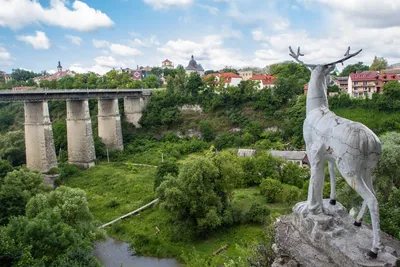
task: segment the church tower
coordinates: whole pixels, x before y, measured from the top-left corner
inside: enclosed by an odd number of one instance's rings
[[[63,72],[62,71],[62,67],[60,63],[60,61],[58,61],[58,65],[57,68],[59,73]]]

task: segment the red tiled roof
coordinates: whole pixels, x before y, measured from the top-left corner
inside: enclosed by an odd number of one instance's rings
[[[163,63],[169,63],[167,62],[171,63],[173,63],[169,60],[167,59],[162,62]]]
[[[371,81],[375,82],[376,86],[378,87],[382,87],[386,82],[395,80],[400,81],[400,76],[394,73],[380,73],[376,71],[363,71],[365,72],[356,73],[352,73],[351,72],[350,77],[353,82],[358,82]]]
[[[250,80],[256,81],[260,81],[264,84],[262,85],[270,85],[274,84],[276,77],[273,76],[268,74],[256,74],[258,75],[254,75]]]
[[[57,80],[62,78],[68,75],[75,75],[75,72],[67,70],[65,71],[57,72],[49,76],[44,78],[44,80]]]
[[[221,72],[217,73],[207,74],[208,75],[204,76],[203,80],[205,80],[212,76],[215,77],[219,77],[221,80],[221,77],[224,78],[225,82],[227,83],[231,83],[233,77],[234,78],[242,79],[242,77],[232,72]]]

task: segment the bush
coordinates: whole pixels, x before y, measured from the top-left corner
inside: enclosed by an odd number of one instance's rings
[[[171,175],[176,177],[178,175],[179,171],[178,165],[173,161],[167,161],[163,162],[158,166],[157,171],[156,177],[154,181],[154,191],[156,190],[161,183],[165,180],[166,180],[167,175]]]
[[[282,191],[279,200],[284,203],[291,204],[296,202],[300,199],[302,195],[302,191],[298,188],[295,186],[283,184]]]
[[[200,121],[199,126],[200,130],[203,140],[207,142],[211,142],[214,138],[214,132],[209,122],[205,121]]]
[[[262,205],[258,203],[253,203],[246,215],[246,219],[248,222],[257,223],[262,223],[266,220],[270,213],[270,212],[269,208],[265,205]]]
[[[265,196],[268,203],[275,203],[278,197],[281,193],[283,189],[281,182],[277,180],[269,178],[262,180],[261,184],[260,185],[260,193]]]
[[[66,178],[74,175],[80,173],[80,171],[78,167],[72,164],[64,164],[61,166],[60,173],[60,177],[61,179],[65,179]]]

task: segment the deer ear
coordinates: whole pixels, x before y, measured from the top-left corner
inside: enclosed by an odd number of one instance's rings
[[[328,65],[326,71],[325,70],[326,75],[327,75],[334,70],[336,65],[334,64],[330,65]]]

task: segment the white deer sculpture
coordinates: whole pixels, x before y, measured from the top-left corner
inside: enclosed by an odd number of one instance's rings
[[[373,241],[371,250],[366,254],[370,258],[376,258],[379,250],[380,242],[379,209],[373,186],[371,174],[372,170],[376,165],[381,151],[381,143],[377,136],[365,125],[339,117],[329,110],[327,96],[327,84],[328,74],[335,68],[335,64],[342,63],[346,60],[359,54],[362,50],[350,55],[350,46],[342,59],[328,64],[312,65],[303,63],[298,57],[303,56],[299,47],[296,55],[289,46],[291,56],[298,62],[310,68],[311,74],[306,103],[306,117],[303,127],[303,133],[310,165],[311,177],[308,192],[308,200],[295,206],[294,210],[304,213],[309,212],[315,214],[324,212],[322,193],[324,180],[324,168],[326,161],[328,161],[331,183],[330,205],[336,205],[334,163],[346,181],[363,199],[363,204],[354,225],[360,226],[367,205],[370,212],[373,231]]]

